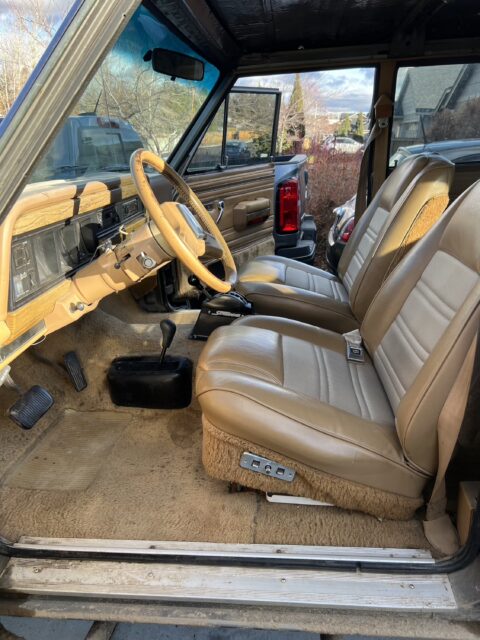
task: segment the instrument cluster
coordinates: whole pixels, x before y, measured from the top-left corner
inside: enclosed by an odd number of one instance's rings
[[[94,259],[104,243],[117,243],[121,238],[121,229],[127,223],[145,214],[143,205],[138,197],[129,199],[62,222],[15,237],[12,242],[11,265],[11,280],[9,306],[11,311],[16,309],[64,279],[71,276],[80,268]]]

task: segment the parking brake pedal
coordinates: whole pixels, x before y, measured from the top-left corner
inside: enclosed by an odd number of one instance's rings
[[[81,391],[87,387],[87,381],[85,377],[81,363],[75,351],[71,351],[64,355],[64,362],[66,369],[73,384],[77,392]]]
[[[52,406],[54,402],[53,398],[47,390],[37,385],[35,385],[20,397],[10,408],[8,412],[10,418],[23,429],[31,429],[38,421]]]

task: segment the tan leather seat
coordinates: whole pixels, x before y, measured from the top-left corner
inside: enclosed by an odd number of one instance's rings
[[[292,320],[263,316],[250,316],[213,332],[202,354],[197,368],[197,392],[203,413],[204,435],[203,461],[208,472],[213,476],[262,490],[306,496],[388,518],[408,518],[423,502],[422,491],[428,479],[435,474],[437,466],[437,418],[478,329],[480,313],[480,181],[451,205],[445,214],[392,273],[374,299],[361,326],[366,362],[358,363],[347,360],[343,335]],[[266,476],[238,466],[244,451],[268,458],[297,472],[293,483]]]
[[[448,194],[454,171],[453,163],[437,155],[422,154],[408,159],[395,169],[382,186],[355,228],[339,263],[338,278],[320,269],[278,256],[259,257],[240,268],[237,290],[253,302],[257,313],[291,318],[340,332],[345,332],[357,327],[362,320],[373,297],[388,274],[403,256],[440,216],[448,205]]]

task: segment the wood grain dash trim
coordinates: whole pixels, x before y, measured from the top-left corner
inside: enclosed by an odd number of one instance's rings
[[[35,299],[16,310],[8,313],[5,319],[5,322],[10,331],[10,336],[6,343],[9,344],[23,333],[41,321],[53,311],[56,303],[60,298],[68,293],[70,286],[70,281],[67,280],[40,295]]]

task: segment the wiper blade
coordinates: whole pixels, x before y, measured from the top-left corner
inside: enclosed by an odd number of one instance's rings
[[[105,171],[129,171],[130,169],[130,165],[126,163],[122,164],[116,164],[108,165],[104,167],[101,167],[100,170]]]
[[[55,168],[55,172],[62,171],[72,170],[79,171],[86,171],[89,167],[85,165],[61,165],[56,167]]]

